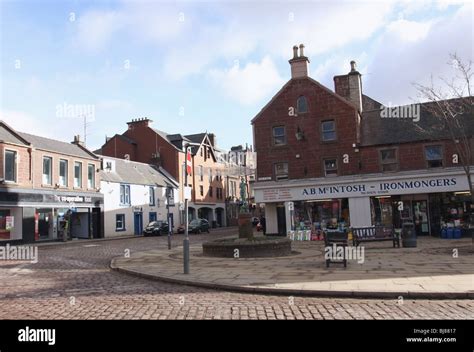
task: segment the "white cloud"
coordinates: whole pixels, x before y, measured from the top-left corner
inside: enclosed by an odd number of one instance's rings
[[[404,19],[401,19],[396,21],[392,22],[387,26],[387,30],[389,33],[399,37],[402,41],[411,42],[415,42],[424,39],[427,35],[429,31],[434,23],[432,21],[422,22],[409,21]]]
[[[275,65],[269,57],[265,57],[258,63],[249,63],[240,69],[239,65],[234,65],[232,68],[223,70],[214,69],[210,71],[210,76],[216,86],[221,89],[226,95],[242,104],[249,105],[259,102],[273,94],[281,87],[284,81],[279,75]]]
[[[90,51],[96,51],[102,49],[106,45],[116,32],[124,27],[126,23],[126,19],[125,14],[115,11],[90,11],[79,17],[78,22],[78,28],[77,39],[80,47]]]
[[[32,134],[36,135],[47,136],[51,136],[54,129],[54,126],[48,126],[44,121],[25,112],[20,111],[6,110],[2,110],[0,113],[0,119],[6,122],[9,126],[18,131]]]

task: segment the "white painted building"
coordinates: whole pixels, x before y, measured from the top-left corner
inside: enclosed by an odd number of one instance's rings
[[[171,189],[172,199],[178,199],[178,182],[164,170],[148,164],[108,157],[102,157],[101,184],[101,192],[104,196],[104,212],[105,236],[109,237],[121,235],[141,235],[145,226],[150,222],[156,220],[166,221],[168,213],[166,192]],[[179,224],[179,206],[170,206],[169,210],[171,223],[175,231]]]

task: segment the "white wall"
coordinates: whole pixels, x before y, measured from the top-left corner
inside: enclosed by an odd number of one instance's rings
[[[277,210],[276,204],[277,203],[266,203],[265,206],[265,215],[266,233],[269,234],[278,234]]]
[[[166,197],[166,187],[155,187],[155,206],[149,206],[149,185],[130,185],[130,194],[131,206],[126,206],[120,205],[120,183],[101,181],[101,191],[104,196],[104,219],[105,237],[120,235],[134,235],[134,212],[139,209],[142,209],[143,227],[147,225],[149,221],[149,212],[156,212],[158,220],[167,220]],[[125,231],[116,231],[116,214],[125,214]],[[170,208],[170,213],[173,213],[175,229],[179,226],[179,207],[176,203],[176,206]],[[177,203],[178,195],[178,191],[175,189],[175,202]]]

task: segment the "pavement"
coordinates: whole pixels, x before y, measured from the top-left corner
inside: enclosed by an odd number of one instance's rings
[[[427,237],[420,237],[416,248],[392,248],[391,242],[365,243],[363,260],[349,260],[347,268],[337,262],[326,268],[324,260],[324,246],[321,241],[301,242],[296,241],[292,243],[293,255],[285,257],[252,259],[244,258],[215,258],[203,257],[201,244],[191,245],[190,274],[183,275],[182,246],[171,250],[159,249],[134,253],[129,257],[120,256],[111,260],[111,268],[127,274],[174,283],[224,290],[268,294],[341,297],[412,298],[439,299],[474,299],[474,254],[471,238],[449,240]]]

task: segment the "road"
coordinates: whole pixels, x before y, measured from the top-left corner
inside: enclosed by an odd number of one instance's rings
[[[474,319],[474,300],[399,300],[292,297],[235,293],[159,282],[130,276],[109,270],[110,258],[132,252],[167,247],[167,237],[137,238],[94,242],[81,242],[40,246],[38,263],[0,262],[0,319],[273,319]],[[206,239],[226,236],[232,230],[224,229],[204,235],[192,235],[191,244],[200,243]],[[183,235],[174,235],[173,246],[181,246]]]

